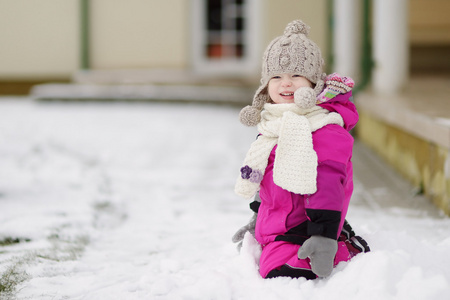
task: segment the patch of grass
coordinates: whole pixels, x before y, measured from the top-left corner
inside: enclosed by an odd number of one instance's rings
[[[0,276],[0,299],[4,299],[3,297],[11,296],[12,294],[15,290],[17,286],[28,278],[28,274],[26,272],[19,270],[18,265],[14,265],[9,267],[8,267],[5,272],[3,272]]]
[[[83,235],[71,237],[62,237],[59,233],[55,232],[48,236],[48,240],[52,243],[52,247],[46,250],[42,250],[38,253],[35,253],[36,257],[54,261],[64,261],[75,260],[81,256],[86,246],[90,241],[89,237]]]
[[[7,237],[1,240],[0,241],[0,246],[7,246],[23,242],[29,242],[32,240],[23,238],[17,238]]]

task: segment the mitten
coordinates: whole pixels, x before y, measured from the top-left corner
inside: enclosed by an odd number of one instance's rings
[[[257,213],[254,213],[248,224],[247,224],[242,227],[233,235],[232,239],[233,243],[237,243],[238,251],[242,247],[242,243],[244,236],[246,232],[250,232],[254,237],[255,233],[255,229],[256,225]]]
[[[333,239],[317,235],[314,235],[304,242],[300,248],[298,252],[298,257],[301,259],[305,259],[309,257],[313,273],[320,277],[326,277],[330,275],[333,269],[334,264],[334,260],[338,247],[337,241]]]
[[[257,215],[261,201],[260,196],[259,198],[259,193],[256,193],[254,200],[251,204],[250,202],[250,207],[254,214],[250,220],[249,223],[240,228],[237,232],[233,235],[232,240],[233,243],[238,243],[237,246],[238,250],[240,250],[242,246],[242,242],[246,232],[250,232],[254,237],[255,235],[255,229],[256,225]]]

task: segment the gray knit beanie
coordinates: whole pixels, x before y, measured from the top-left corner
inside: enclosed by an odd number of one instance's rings
[[[261,83],[254,96],[252,104],[243,108],[240,113],[240,122],[247,126],[256,126],[260,121],[260,115],[264,105],[270,100],[267,90],[267,86],[270,79],[276,74],[289,73],[299,74],[315,84],[314,90],[318,96],[323,89],[325,73],[322,70],[324,62],[319,48],[313,41],[308,38],[310,27],[300,20],[295,20],[288,24],[284,31],[283,35],[276,38],[270,42],[263,56]]]

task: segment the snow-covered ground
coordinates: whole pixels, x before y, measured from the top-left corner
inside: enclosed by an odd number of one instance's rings
[[[240,254],[230,239],[236,230],[247,222],[251,215],[246,201],[234,195],[233,188],[238,170],[246,151],[256,135],[255,129],[245,128],[237,121],[238,108],[189,104],[125,103],[39,103],[26,99],[1,99],[0,107],[0,244],[10,240],[13,244],[0,246],[0,286],[17,283],[16,289],[10,294],[1,291],[0,299],[205,299],[403,299],[407,300],[450,299],[450,218],[408,207],[387,207],[375,199],[390,199],[387,189],[369,190],[355,177],[355,192],[348,218],[357,233],[365,237],[372,249],[370,253],[359,255],[349,263],[340,264],[329,278],[312,281],[283,278],[267,280],[260,278],[257,268],[259,248],[249,235]]]

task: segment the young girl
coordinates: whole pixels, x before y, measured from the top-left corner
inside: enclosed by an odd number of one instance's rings
[[[352,158],[353,139],[349,132],[359,120],[355,106],[350,100],[353,83],[351,79],[334,74],[327,76],[322,72],[323,60],[318,46],[308,38],[309,27],[299,19],[288,24],[283,35],[274,39],[264,53],[261,85],[255,94],[252,105],[244,108],[240,114],[240,121],[247,126],[257,126],[260,134],[248,151],[235,188],[237,194],[248,199],[256,195],[261,199],[256,220],[255,237],[262,247],[260,262],[260,274],[265,278],[283,276],[313,278],[329,276],[334,266],[343,261],[347,261],[357,252],[370,250],[361,238],[356,239],[345,218],[353,188],[351,156]],[[352,234],[338,238],[348,231]]]

